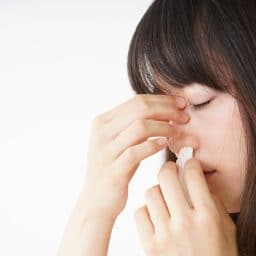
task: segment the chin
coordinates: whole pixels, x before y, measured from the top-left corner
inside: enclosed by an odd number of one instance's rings
[[[240,212],[240,207],[235,206],[233,205],[229,205],[224,202],[223,203],[226,210],[229,214],[236,213]]]

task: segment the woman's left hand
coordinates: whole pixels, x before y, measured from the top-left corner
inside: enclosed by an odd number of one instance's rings
[[[160,170],[158,177],[159,184],[147,190],[145,195],[146,201],[146,205],[136,210],[134,215],[137,228],[139,233],[139,237],[146,256],[174,256],[178,255],[203,256],[238,256],[236,236],[236,227],[221,201],[216,196],[210,192],[201,167],[200,163],[197,159],[193,158],[187,161],[184,168],[184,179],[193,205],[192,209],[188,204],[181,184],[178,177],[178,167],[174,162],[170,161],[166,162]]]

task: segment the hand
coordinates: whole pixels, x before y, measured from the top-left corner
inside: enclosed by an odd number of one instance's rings
[[[176,256],[180,255],[191,256],[238,256],[238,252],[236,238],[236,227],[221,201],[214,194],[210,192],[199,161],[193,158],[186,162],[184,171],[184,178],[193,206],[194,207],[190,207],[187,201],[178,177],[178,167],[174,162],[170,161],[166,162],[161,168],[158,176],[159,184],[147,190],[145,196],[147,205],[142,207],[135,211],[135,219],[141,243],[147,256]]]
[[[124,208],[127,200],[128,188],[129,183],[139,165],[142,160],[151,155],[158,152],[167,146],[167,142],[163,145],[157,144],[157,139],[151,140],[146,140],[150,137],[171,137],[178,134],[169,123],[171,121],[182,124],[186,123],[190,117],[180,108],[175,105],[175,97],[167,95],[138,95],[133,98],[109,111],[102,114],[94,119],[92,125],[88,155],[87,160],[87,169],[85,181],[82,192],[81,201],[86,202],[83,204],[86,216],[110,218],[116,218]],[[182,119],[182,115],[187,115],[186,120]]]

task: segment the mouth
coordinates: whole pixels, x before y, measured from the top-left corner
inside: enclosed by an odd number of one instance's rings
[[[205,171],[203,171],[205,178],[209,179],[209,178],[214,176],[217,172],[216,170],[208,171],[203,170]]]

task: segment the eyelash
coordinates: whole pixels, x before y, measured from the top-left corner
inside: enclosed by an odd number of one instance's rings
[[[193,109],[197,111],[201,110],[203,108],[207,105],[213,100],[211,99],[209,100],[208,101],[201,104],[195,105],[193,105]]]

